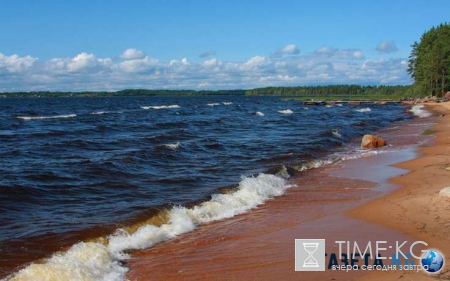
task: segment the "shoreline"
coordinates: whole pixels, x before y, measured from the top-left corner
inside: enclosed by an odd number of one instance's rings
[[[450,118],[450,103],[428,104],[426,108],[440,116],[436,125],[428,129],[435,135],[430,145],[422,146],[417,149],[420,156],[405,162],[395,163],[395,167],[408,170],[408,174],[390,178],[389,182],[403,187],[382,198],[375,199],[354,209],[347,213],[349,216],[367,221],[405,233],[419,240],[426,241],[430,247],[439,250],[444,256],[445,261],[443,270],[434,277],[450,279],[450,270],[448,266],[450,262],[450,211],[450,197],[439,197],[439,191],[450,185],[449,172],[446,168],[450,166],[450,128],[449,124]],[[425,279],[430,276],[419,274],[394,271],[382,275],[385,280],[392,280],[405,277]],[[380,272],[367,276],[364,280],[376,279],[381,277]],[[374,213],[375,208],[378,212]]]
[[[147,250],[133,251],[131,259],[125,262],[130,269],[127,275],[128,280],[143,280],[149,276],[157,280],[213,278],[219,280],[239,280],[257,277],[262,280],[268,280],[281,276],[285,279],[312,278],[321,280],[357,278],[366,276],[368,272],[354,272],[350,273],[330,271],[324,273],[308,272],[299,273],[294,271],[294,238],[327,238],[331,240],[352,240],[363,244],[382,236],[384,240],[401,241],[412,240],[411,235],[358,218],[347,216],[347,212],[377,198],[382,198],[399,186],[388,182],[388,178],[405,174],[407,170],[391,167],[390,165],[420,157],[415,151],[416,147],[415,143],[429,139],[421,133],[430,126],[429,122],[418,118],[403,124],[399,128],[395,126],[383,129],[378,133],[392,137],[394,147],[404,147],[399,151],[350,160],[301,173],[292,180],[297,183],[297,187],[289,189],[285,195],[269,202],[250,212],[239,215],[225,221],[212,222],[199,228],[194,232],[188,233]],[[354,178],[364,172],[378,169],[385,177]],[[356,168],[348,174],[344,174],[345,167],[353,164]],[[336,248],[327,243],[327,252],[335,252]],[[359,231],[349,231],[355,228]]]

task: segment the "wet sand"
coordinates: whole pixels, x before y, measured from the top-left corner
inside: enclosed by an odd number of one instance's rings
[[[431,138],[421,133],[434,122],[444,120],[435,118],[425,118],[397,124],[376,133],[388,140],[391,146],[386,153],[344,162],[300,173],[290,181],[297,186],[288,190],[285,195],[269,202],[252,211],[226,220],[214,222],[201,226],[196,230],[169,241],[157,245],[150,249],[133,252],[127,264],[130,270],[127,276],[128,280],[196,280],[200,279],[225,280],[321,280],[378,279],[385,277],[386,272],[352,271],[294,272],[294,239],[326,239],[326,253],[338,253],[334,240],[356,241],[363,246],[369,241],[383,240],[390,241],[414,241],[420,238],[439,249],[445,255],[450,252],[448,248],[450,242],[441,237],[446,235],[449,222],[447,215],[436,216],[433,214],[446,206],[448,211],[449,200],[435,199],[437,192],[427,188],[431,200],[442,202],[427,214],[420,209],[414,213],[420,213],[423,220],[433,219],[434,225],[418,226],[408,221],[402,221],[404,214],[402,207],[396,206],[400,201],[413,208],[417,207],[414,195],[404,191],[416,188],[418,193],[425,182],[418,182],[411,165],[391,165],[398,162],[415,163],[417,169],[421,171],[424,161],[417,163],[417,147],[419,143],[427,141]],[[401,271],[389,273],[388,277],[396,279],[402,276],[410,277]],[[430,278],[423,273],[412,275],[412,277]],[[411,187],[403,180],[408,178],[415,184]],[[427,226],[432,228],[426,234],[421,234]],[[424,153],[430,147],[422,147],[419,153]],[[411,210],[410,217],[418,220]],[[409,194],[408,200],[404,199],[405,194]],[[406,176],[411,168],[413,172]],[[441,140],[438,134],[437,143]],[[429,178],[427,184],[432,185]],[[445,150],[439,147],[437,151]]]

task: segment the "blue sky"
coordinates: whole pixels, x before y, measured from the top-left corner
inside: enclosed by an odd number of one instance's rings
[[[266,1],[262,0],[192,1],[109,1],[89,0],[70,1],[56,0],[38,1],[4,0],[0,12],[0,91],[37,90],[115,90],[125,88],[168,88],[213,89],[246,88],[285,85],[312,85],[341,83],[364,84],[407,84],[412,83],[405,71],[410,45],[432,26],[447,21],[450,1]]]

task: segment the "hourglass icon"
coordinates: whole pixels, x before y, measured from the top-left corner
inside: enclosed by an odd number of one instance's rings
[[[303,243],[303,247],[308,254],[308,257],[304,260],[303,267],[319,267],[318,261],[314,258],[313,254],[317,251],[319,243]]]

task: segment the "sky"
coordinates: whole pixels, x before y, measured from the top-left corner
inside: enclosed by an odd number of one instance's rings
[[[360,1],[354,0],[331,1],[245,0],[210,1],[204,0],[136,0],[120,1],[80,0],[76,1],[56,0],[37,1],[33,0],[3,0],[0,9],[0,91],[111,91],[129,88],[164,89],[243,89],[272,86],[325,85],[331,84],[390,85],[403,85],[413,83],[406,71],[410,45],[428,29],[449,20],[450,0],[413,1],[397,0]]]

